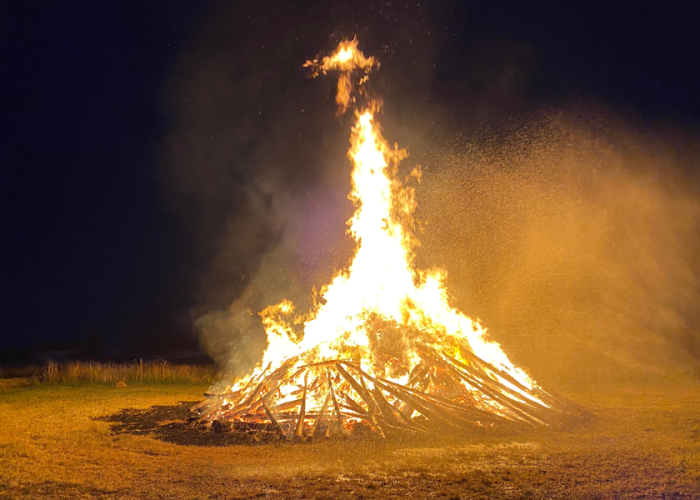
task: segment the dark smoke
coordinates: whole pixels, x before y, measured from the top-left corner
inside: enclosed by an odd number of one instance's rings
[[[332,112],[328,113],[323,85],[307,79],[301,67],[305,57],[315,54],[306,46],[280,41],[281,19],[249,18],[247,29],[230,32],[223,28],[245,24],[250,11],[234,8],[216,22],[210,21],[207,27],[213,30],[181,57],[180,66],[171,84],[171,106],[176,112],[176,127],[169,136],[163,174],[175,207],[182,215],[197,244],[193,252],[199,276],[192,319],[201,336],[202,345],[219,364],[233,371],[247,370],[264,350],[264,337],[257,313],[264,306],[288,297],[303,304],[319,270],[331,268],[336,237],[343,235],[342,206],[348,181],[336,180],[343,170],[345,142]]]

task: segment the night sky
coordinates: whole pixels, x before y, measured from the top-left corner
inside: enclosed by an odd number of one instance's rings
[[[468,132],[479,124],[502,121],[526,108],[555,106],[563,102],[593,102],[639,122],[695,129],[700,123],[700,30],[700,4],[696,1],[652,2],[475,2],[40,2],[7,2],[0,7],[1,135],[0,347],[28,347],[45,341],[78,340],[98,330],[115,350],[150,337],[194,337],[193,312],[205,302],[230,302],[256,263],[252,257],[235,273],[218,272],[214,263],[218,237],[231,214],[246,215],[245,193],[238,187],[257,175],[256,165],[268,137],[279,137],[283,155],[298,157],[278,168],[314,179],[314,130],[333,126],[332,83],[308,79],[300,65],[307,59],[332,48],[340,37],[357,35],[365,54],[377,55],[383,64],[376,77],[377,92],[386,99],[387,112],[400,119],[400,112],[442,109],[443,130]],[[191,180],[181,172],[191,156],[175,154],[183,144],[222,130],[235,129],[237,122],[248,123],[251,136],[220,170],[200,170],[192,163]],[[204,61],[215,61],[223,67],[216,92],[208,93],[206,78],[197,78]],[[218,189],[213,196],[229,199],[219,204],[203,203],[210,188],[190,189],[202,175]],[[228,81],[232,92],[243,80],[249,94],[200,105],[204,96],[227,95]],[[342,159],[348,129],[337,125],[337,147]],[[295,115],[291,132],[285,124],[305,98],[305,113]],[[274,243],[274,228],[260,238],[265,249]],[[290,181],[290,192],[303,189]],[[214,158],[225,144],[211,150]]]

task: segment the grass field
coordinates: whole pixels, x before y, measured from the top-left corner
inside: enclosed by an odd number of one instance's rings
[[[375,440],[334,441],[300,445],[210,446],[175,444],[146,426],[116,433],[115,424],[104,420],[126,408],[144,410],[154,405],[173,406],[183,401],[200,401],[205,385],[134,385],[124,388],[95,384],[20,386],[16,384],[0,389],[0,498],[134,498],[223,499],[265,497],[285,498],[700,498],[700,384],[571,387],[559,391],[585,405],[597,416],[590,424],[568,431],[539,431],[516,435],[404,442],[382,442]]]

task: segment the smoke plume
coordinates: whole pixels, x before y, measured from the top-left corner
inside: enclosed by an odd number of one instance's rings
[[[628,125],[604,112],[578,109],[545,113],[475,137],[455,140],[427,157],[423,184],[419,193],[419,212],[425,227],[420,263],[445,267],[450,273],[448,284],[460,308],[481,319],[515,362],[531,369],[536,379],[599,379],[612,376],[651,376],[697,366],[700,355],[700,318],[696,304],[700,299],[698,253],[700,249],[700,194],[694,166],[700,157],[690,138],[679,132]]]
[[[399,6],[372,11],[371,22],[361,22],[338,2],[315,8],[291,6],[285,2],[217,7],[178,62],[166,94],[174,123],[164,147],[162,175],[172,206],[182,217],[192,247],[184,264],[195,277],[192,317],[204,348],[232,375],[246,373],[260,358],[266,342],[258,311],[287,297],[304,310],[315,288],[328,282],[336,269],[348,264],[353,245],[344,233],[352,208],[348,200],[350,164],[346,157],[351,116],[334,117],[335,80],[307,78],[302,63],[345,37],[359,36],[360,48],[382,62],[369,84],[385,101],[385,114],[379,116],[387,139],[409,149],[406,171],[420,163],[424,173],[417,195],[422,244],[417,253],[420,268],[443,267],[448,271],[448,286],[460,311],[481,320],[515,363],[530,370],[537,380],[599,378],[623,374],[655,375],[696,366],[700,356],[698,267],[700,198],[693,169],[700,159],[700,151],[690,146],[696,135],[629,124],[604,112],[571,108],[542,112],[533,118],[505,120],[525,100],[536,55],[525,43],[505,43],[476,49],[461,71],[473,76],[456,82],[436,75],[437,40],[430,16],[419,10],[398,13]],[[340,26],[329,38],[324,26]]]

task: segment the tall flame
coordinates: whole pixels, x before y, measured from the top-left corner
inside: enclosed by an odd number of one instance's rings
[[[261,361],[250,375],[238,381],[232,389],[239,390],[270,367],[276,367],[297,356],[297,366],[334,359],[351,359],[359,363],[368,374],[401,383],[407,382],[411,370],[419,364],[426,349],[437,349],[461,360],[460,346],[467,344],[474,354],[508,374],[526,387],[532,388],[534,383],[525,372],[513,365],[497,343],[486,340],[486,330],[450,305],[445,286],[445,273],[439,270],[421,271],[414,266],[414,250],[417,243],[412,231],[412,218],[416,205],[414,189],[405,185],[397,176],[397,166],[406,155],[405,151],[390,147],[381,134],[375,116],[377,105],[371,102],[366,108],[355,112],[355,124],[352,130],[348,155],[353,164],[351,200],[355,207],[347,232],[356,242],[356,251],[347,269],[339,271],[327,286],[321,289],[316,306],[307,314],[296,314],[294,304],[287,300],[267,308],[260,313],[267,336],[268,346]],[[343,42],[331,56],[306,63],[316,74],[338,69],[346,82],[339,89],[338,103],[346,107],[350,96],[345,94],[353,71],[358,68],[367,72],[378,63],[372,58],[366,58],[357,48],[357,40]],[[503,379],[501,381],[526,397],[533,398]],[[302,326],[301,339],[295,332]],[[415,177],[420,181],[420,171],[415,171]]]

